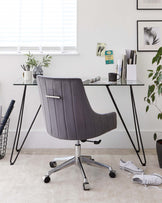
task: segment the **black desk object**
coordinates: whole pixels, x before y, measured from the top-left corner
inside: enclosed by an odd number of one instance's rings
[[[0,123],[0,135],[1,135],[3,130],[10,115],[14,107],[15,101],[16,100],[11,100],[11,101],[7,110],[2,121],[2,123]]]
[[[125,81],[123,82],[119,80],[116,82],[110,82],[109,83],[107,79],[100,79],[102,80],[96,82],[90,83],[88,79],[83,82],[85,87],[86,86],[104,86],[106,87],[112,101],[119,116],[127,134],[136,153],[139,159],[141,164],[144,166],[146,165],[146,158],[142,139],[140,129],[136,107],[135,102],[133,90],[133,86],[144,86],[144,84],[139,81]],[[132,106],[132,111],[134,120],[134,124],[137,142],[137,147],[135,144],[127,127],[121,114],[116,102],[110,89],[111,86],[117,86],[123,87],[125,86],[130,88],[130,94]],[[37,85],[36,80],[33,81],[28,83],[26,83],[22,81],[20,81],[13,84],[16,85],[24,86],[24,89],[21,104],[20,109],[17,126],[13,145],[10,160],[10,164],[13,165],[16,161],[23,146],[28,136],[37,116],[40,110],[41,106],[41,104],[38,108],[31,124],[20,147],[18,147],[21,130],[22,123],[23,119],[23,115],[25,103],[26,94],[27,86],[33,86]],[[15,148],[17,152],[15,159],[13,161],[13,155]],[[139,153],[142,148],[143,161]]]
[[[40,104],[33,119],[25,136],[19,148],[18,144],[19,146],[19,140],[21,132],[21,128],[23,119],[24,110],[26,95],[27,87],[30,86],[37,86],[36,80],[34,80],[31,82],[25,82],[20,80],[20,81],[13,84],[13,85],[24,86],[24,88],[22,98],[20,108],[18,119],[16,131],[15,136],[11,153],[10,160],[10,165],[13,165],[16,161],[26,140],[34,123],[41,108],[41,106]],[[13,161],[13,157],[14,151],[16,148],[17,153],[14,159]]]

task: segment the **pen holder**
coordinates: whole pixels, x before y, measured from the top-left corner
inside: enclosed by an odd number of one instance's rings
[[[23,74],[24,81],[32,81],[32,71],[24,71]]]
[[[127,80],[137,80],[136,71],[136,64],[131,64],[127,65]]]

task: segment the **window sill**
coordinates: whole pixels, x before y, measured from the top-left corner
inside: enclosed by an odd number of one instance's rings
[[[68,56],[79,55],[79,52],[77,51],[69,51],[59,52],[61,51],[52,52],[48,51],[48,52],[46,51],[42,52],[42,53],[34,51],[31,51],[31,54],[36,55],[46,55],[48,54],[54,56]],[[0,51],[0,55],[14,55],[19,56],[24,55],[30,53],[28,52],[19,52],[21,53],[16,52],[12,51],[14,52],[6,51],[7,52],[2,51],[1,53]]]

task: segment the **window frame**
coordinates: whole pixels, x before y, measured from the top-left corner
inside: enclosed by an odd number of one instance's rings
[[[74,46],[67,47],[69,46],[65,46],[64,49],[61,49],[61,47],[51,47],[49,46],[45,47],[45,46],[40,49],[38,48],[40,47],[30,47],[32,46],[26,47],[21,47],[19,50],[18,46],[9,46],[3,47],[5,46],[0,46],[0,55],[23,55],[29,53],[29,51],[34,55],[44,55],[48,54],[53,55],[79,55],[78,46],[78,0],[76,0],[76,44],[75,48]]]

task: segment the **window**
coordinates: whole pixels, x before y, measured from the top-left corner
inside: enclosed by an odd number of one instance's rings
[[[20,53],[27,51],[34,51],[42,53],[47,52],[57,52],[61,53],[71,51],[76,51],[77,41],[77,32],[76,34],[77,26],[77,0],[3,0],[0,4],[0,51],[12,51]]]

